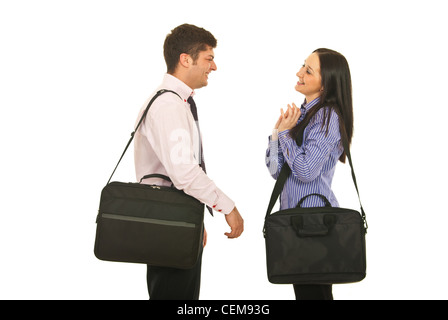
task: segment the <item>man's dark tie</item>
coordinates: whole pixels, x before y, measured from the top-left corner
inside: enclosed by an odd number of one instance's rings
[[[200,141],[200,155],[199,164],[202,169],[206,174],[206,169],[203,154],[202,141],[199,128],[198,116],[197,112],[197,108],[192,96],[190,96],[187,101],[190,105],[191,112],[196,123],[198,130],[199,137]],[[207,208],[211,215],[213,216],[213,214],[212,210],[208,205]]]

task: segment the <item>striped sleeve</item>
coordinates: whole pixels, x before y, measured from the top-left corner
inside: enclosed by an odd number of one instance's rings
[[[266,151],[265,162],[271,176],[275,179],[277,179],[281,169],[284,162],[284,159],[282,151],[280,145],[279,140],[273,140],[271,135],[269,138],[269,142],[268,147]]]

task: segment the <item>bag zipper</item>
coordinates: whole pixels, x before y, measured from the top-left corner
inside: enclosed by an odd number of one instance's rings
[[[197,226],[193,223],[184,222],[178,221],[173,221],[157,219],[146,218],[138,217],[132,217],[114,214],[103,213],[101,214],[102,218],[118,220],[136,222],[138,222],[154,224],[170,226],[174,226],[192,228],[193,228]]]

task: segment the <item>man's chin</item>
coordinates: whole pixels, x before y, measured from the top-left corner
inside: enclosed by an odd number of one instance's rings
[[[200,83],[196,89],[201,89],[199,88],[206,87],[208,85],[208,81],[204,81],[206,82],[202,82],[201,85]]]

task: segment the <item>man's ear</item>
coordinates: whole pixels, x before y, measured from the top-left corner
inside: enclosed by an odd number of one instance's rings
[[[185,53],[182,53],[180,56],[179,60],[179,64],[184,67],[187,68],[189,68],[192,62],[192,60],[191,56]]]

